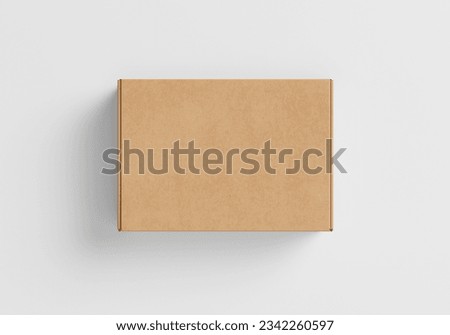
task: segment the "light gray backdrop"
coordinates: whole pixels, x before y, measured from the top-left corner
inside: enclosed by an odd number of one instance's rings
[[[0,313],[334,313],[450,313],[449,174],[449,61],[450,1],[218,1],[214,0],[170,1],[41,1],[0,1],[0,135],[1,145]],[[120,78],[333,78],[335,82],[335,146],[349,148],[341,159],[349,174],[335,176],[335,231],[331,233],[117,233],[116,228],[116,178],[100,175],[102,150],[116,144],[116,80]]]

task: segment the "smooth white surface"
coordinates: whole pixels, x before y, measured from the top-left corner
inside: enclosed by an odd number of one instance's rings
[[[109,313],[132,314],[165,313],[271,314],[412,313],[450,313],[450,242],[448,152],[450,52],[448,40],[450,5],[448,1],[190,1],[2,1],[0,5],[0,127],[1,151],[0,313]],[[335,147],[349,147],[341,159],[349,174],[335,176],[335,232],[329,233],[118,233],[116,229],[116,178],[100,175],[102,150],[116,145],[116,82],[117,78],[333,78],[335,82]]]

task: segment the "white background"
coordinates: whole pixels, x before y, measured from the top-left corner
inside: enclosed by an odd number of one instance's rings
[[[450,313],[450,243],[448,151],[450,52],[450,1],[196,1],[41,1],[0,1],[0,138],[1,142],[0,191],[1,224],[0,239],[0,313],[40,313],[201,314],[410,313]],[[349,148],[341,159],[349,174],[335,176],[335,231],[331,233],[118,233],[116,229],[116,178],[100,174],[102,150],[116,145],[116,80],[120,78],[331,78],[335,80],[335,146]]]

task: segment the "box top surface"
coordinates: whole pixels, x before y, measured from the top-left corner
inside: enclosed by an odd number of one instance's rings
[[[327,139],[332,138],[332,80],[119,80],[119,143],[122,166],[119,178],[119,229],[133,231],[316,231],[332,229],[332,174],[326,172],[331,153],[327,148]],[[182,154],[176,159],[174,149],[176,141],[183,152],[193,140],[192,155]],[[165,160],[164,150],[167,157],[167,174],[153,174],[148,167],[163,168]],[[308,149],[312,150],[306,164],[303,155]],[[310,173],[317,167],[322,167],[321,173]],[[134,149],[141,150],[143,158],[136,154]],[[270,139],[270,149],[262,150]],[[294,173],[297,162],[300,166],[299,172]],[[185,174],[180,174],[180,168],[184,169]],[[206,157],[206,149],[212,149]],[[268,154],[274,148],[276,153]]]

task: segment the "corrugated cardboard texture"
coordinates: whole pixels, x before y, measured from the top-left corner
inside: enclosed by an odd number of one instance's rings
[[[180,140],[181,148],[186,148],[189,141],[195,140],[195,146],[203,151],[208,148],[218,148],[225,153],[232,148],[262,148],[265,142],[270,139],[272,147],[277,149],[292,148],[295,155],[286,158],[285,164],[280,164],[276,155],[271,158],[272,165],[278,169],[274,176],[263,170],[263,160],[260,156],[261,170],[255,175],[244,175],[239,173],[239,168],[248,166],[237,159],[233,160],[233,175],[222,173],[211,175],[201,172],[199,176],[188,172],[184,175],[176,174],[171,167],[167,175],[155,175],[147,172],[141,176],[138,172],[138,157],[132,155],[129,174],[125,174],[123,165],[119,177],[119,229],[129,231],[332,231],[332,174],[325,173],[326,157],[326,140],[332,137],[332,80],[119,80],[118,103],[120,158],[123,164],[123,147],[125,140],[129,140],[131,148],[139,148],[145,153],[149,147],[155,151],[155,165],[160,167],[162,160],[161,148],[172,148],[173,141]],[[317,148],[325,154],[310,161],[312,166],[324,166],[324,171],[313,175],[302,172],[292,175],[286,175],[284,169],[293,165],[293,158],[299,158],[302,152],[309,148]],[[201,155],[197,155],[195,162],[201,167]],[[188,159],[181,161],[186,168]]]

